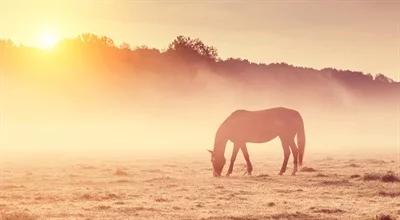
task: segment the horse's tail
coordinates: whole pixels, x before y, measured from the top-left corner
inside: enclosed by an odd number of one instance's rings
[[[297,143],[299,151],[299,158],[298,156],[299,161],[299,165],[302,166],[303,159],[304,155],[305,145],[305,136],[304,125],[303,120],[300,114],[299,115],[299,120],[297,134]]]

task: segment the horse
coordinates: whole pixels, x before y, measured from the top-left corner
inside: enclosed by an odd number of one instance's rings
[[[298,169],[297,162],[302,167],[305,145],[305,136],[303,119],[298,111],[282,107],[268,109],[255,111],[237,110],[225,119],[216,132],[214,146],[213,150],[208,150],[211,154],[211,160],[213,168],[213,175],[216,177],[221,176],[222,171],[226,161],[224,155],[227,142],[229,139],[234,145],[230,162],[229,168],[226,175],[231,175],[234,163],[239,150],[241,149],[247,165],[247,174],[252,175],[253,167],[250,161],[246,143],[265,143],[277,137],[281,140],[284,156],[283,162],[279,174],[280,176],[285,172],[290,154],[292,151],[294,164],[292,175],[295,175]],[[297,134],[297,146],[294,140]]]

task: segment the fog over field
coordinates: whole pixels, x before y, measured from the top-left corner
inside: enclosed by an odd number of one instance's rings
[[[203,153],[207,147],[212,147],[215,132],[224,119],[236,109],[257,110],[281,106],[298,110],[304,118],[307,140],[307,152],[355,152],[394,153],[398,151],[400,84],[382,75],[373,76],[358,72],[344,71],[328,68],[321,70],[292,66],[284,63],[272,64],[258,64],[239,59],[217,60],[212,47],[206,45],[194,46],[196,40],[179,37],[163,52],[143,47],[135,49],[117,48],[109,38],[86,34],[77,38],[63,41],[55,51],[45,52],[32,48],[16,46],[6,41],[2,43],[1,74],[2,113],[1,134],[2,155],[13,154],[74,153],[138,155],[143,153],[152,155],[181,153],[196,154]],[[262,145],[250,148],[267,148]],[[280,146],[270,146],[280,151]]]

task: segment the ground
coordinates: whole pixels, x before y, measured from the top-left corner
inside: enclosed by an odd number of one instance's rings
[[[117,160],[119,159],[102,160],[98,159],[61,162],[25,164],[21,163],[4,162],[0,170],[0,220],[31,219],[376,219],[378,215],[384,214],[398,219],[400,215],[400,182],[384,182],[379,176],[391,170],[397,175],[400,168],[400,164],[396,157],[378,159],[346,157],[332,157],[324,156],[307,160],[308,172],[300,172],[295,176],[291,176],[291,163],[284,177],[277,175],[281,164],[281,157],[253,160],[254,172],[252,176],[243,176],[245,165],[239,160],[231,177],[213,178],[211,170],[211,164],[208,157],[193,158],[189,156],[180,158]],[[378,174],[378,178],[367,178],[365,174],[373,176]]]

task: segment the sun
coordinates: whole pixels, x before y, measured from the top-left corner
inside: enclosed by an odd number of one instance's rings
[[[59,40],[59,38],[56,33],[49,31],[44,31],[39,35],[38,40],[38,46],[43,49],[47,49],[45,50],[51,49],[55,47]]]

